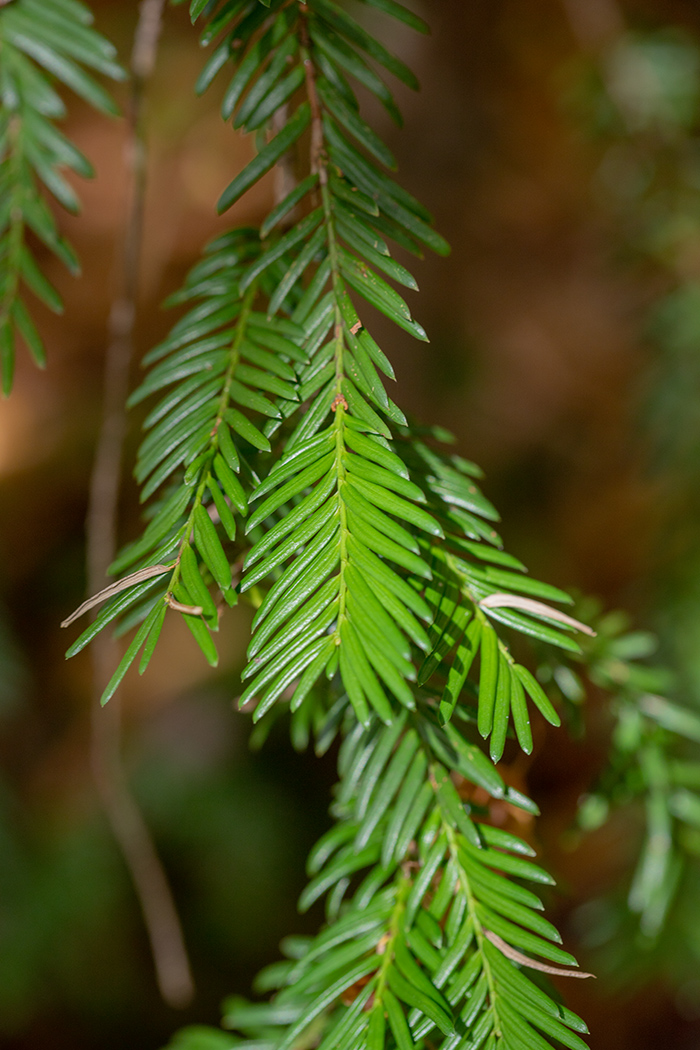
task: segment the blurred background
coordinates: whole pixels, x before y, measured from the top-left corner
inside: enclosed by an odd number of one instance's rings
[[[434,26],[429,39],[392,27],[390,45],[419,73],[421,93],[397,92],[407,120],[402,133],[368,109],[399,160],[401,180],[431,209],[454,250],[449,260],[427,259],[414,269],[422,292],[413,309],[432,341],[422,345],[378,322],[375,333],[397,367],[399,403],[421,420],[439,423],[456,434],[458,450],[486,469],[485,491],[502,511],[505,544],[540,577],[628,610],[632,623],[657,633],[660,659],[673,668],[678,696],[700,709],[700,7],[695,0],[435,0],[413,4]],[[123,696],[128,772],[172,880],[194,969],[198,998],[182,1013],[160,1003],[138,906],[91,783],[88,758],[90,687],[86,654],[65,664],[66,634],[57,625],[85,596],[83,521],[101,394],[103,354],[125,204],[124,123],[105,120],[72,101],[68,131],[98,169],[95,180],[79,185],[84,213],[60,220],[83,262],[83,278],[74,282],[47,256],[44,266],[66,301],[62,319],[35,308],[49,351],[49,370],[41,374],[22,356],[12,397],[0,406],[0,1041],[5,1050],[158,1050],[184,1021],[217,1022],[220,998],[233,990],[248,995],[254,971],[275,957],[282,935],[315,928],[321,915],[296,916],[305,855],[324,827],[335,758],[293,753],[282,727],[258,754],[248,749],[249,720],[232,709],[247,638],[246,610],[227,613],[220,669],[210,672],[178,618],[170,619],[146,677],[127,676]],[[149,169],[137,342],[142,353],[162,337],[174,318],[159,307],[195,261],[205,241],[232,223],[259,222],[272,201],[272,175],[221,220],[213,212],[217,196],[253,149],[218,117],[224,77],[200,100],[191,92],[203,59],[184,7],[169,9],[147,104]],[[529,765],[515,771],[546,813],[535,834],[561,885],[555,918],[586,969],[595,968],[595,917],[583,905],[627,883],[641,834],[640,814],[631,806],[589,844],[568,834],[576,804],[604,763],[607,727],[594,697],[588,735],[548,737]],[[653,952],[653,966],[565,988],[569,1002],[590,1021],[592,1049],[700,1048],[700,909],[671,915],[670,933]],[[92,0],[98,25],[128,59],[138,6],[126,0]],[[137,493],[127,481],[121,529],[124,541],[138,531]],[[135,419],[127,443],[130,464],[139,438]],[[674,922],[691,947],[675,952]]]

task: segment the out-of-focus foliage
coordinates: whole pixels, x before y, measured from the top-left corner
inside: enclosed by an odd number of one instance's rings
[[[610,805],[637,805],[643,812],[646,831],[640,859],[626,897],[590,902],[578,911],[581,929],[592,923],[586,940],[605,949],[600,959],[615,979],[639,977],[663,969],[677,986],[688,982],[698,967],[700,886],[699,868],[700,770],[697,760],[700,719],[687,708],[700,708],[697,602],[700,582],[700,547],[697,530],[700,469],[700,111],[700,41],[675,27],[624,32],[585,60],[572,97],[577,118],[591,136],[599,155],[594,184],[595,196],[615,219],[619,260],[647,283],[647,303],[643,329],[649,355],[638,420],[646,462],[658,491],[656,582],[651,599],[663,655],[675,669],[674,679],[628,661],[653,653],[654,638],[625,632],[623,622],[602,618],[599,640],[592,650],[591,680],[618,691],[610,763],[595,792],[587,796],[578,815],[582,827],[593,828],[607,820]],[[682,709],[663,696],[682,697]]]
[[[56,314],[62,312],[62,300],[37,264],[29,232],[60,258],[73,274],[79,273],[79,262],[68,242],[61,236],[46,197],[46,189],[68,212],[78,212],[80,205],[74,190],[62,173],[65,168],[87,178],[93,174],[92,164],[54,124],[66,116],[66,107],[55,86],[65,86],[102,113],[116,115],[118,111],[108,92],[85,69],[119,80],[125,77],[124,69],[116,63],[116,48],[91,28],[93,17],[89,8],[75,0],[13,0],[0,8],[0,366],[3,394],[8,395],[12,387],[16,338],[19,334],[39,366],[45,363],[45,347],[24,301],[27,288]]]
[[[693,711],[666,698],[676,693],[676,682],[668,670],[651,662],[659,643],[651,633],[629,630],[629,618],[623,613],[601,613],[599,604],[590,600],[580,602],[578,612],[596,625],[597,637],[584,643],[584,657],[540,664],[538,677],[559,695],[567,713],[566,720],[576,732],[581,723],[581,705],[593,687],[609,697],[605,720],[611,732],[608,761],[597,781],[580,799],[576,831],[569,834],[569,846],[581,848],[587,837],[624,813],[637,815],[644,830],[640,828],[638,857],[625,885],[616,887],[610,898],[594,898],[579,907],[574,921],[602,972],[617,985],[648,978],[663,970],[671,981],[680,984],[697,968],[698,926],[688,918],[696,912],[700,887],[700,750],[700,719]]]
[[[700,191],[700,40],[676,27],[625,32],[594,60],[588,59],[571,97],[579,122],[593,137],[599,156],[594,188],[597,198],[614,216],[619,257],[646,283],[647,308],[642,333],[650,352],[648,370],[642,381],[640,421],[647,462],[658,488],[660,506],[656,616],[664,650],[680,672],[690,696],[700,696],[699,638],[695,611],[700,591],[700,548],[697,541],[698,487],[700,456]]]

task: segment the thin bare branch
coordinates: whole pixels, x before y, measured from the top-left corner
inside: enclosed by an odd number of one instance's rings
[[[132,86],[129,104],[125,165],[129,176],[130,188],[118,288],[109,318],[109,338],[105,361],[103,417],[92,474],[87,522],[88,591],[101,593],[102,598],[126,585],[124,580],[101,591],[108,567],[115,557],[121,466],[126,425],[125,404],[128,391],[138,291],[146,176],[146,166],[143,106],[146,82],[154,67],[166,0],[141,0],[131,60]],[[170,886],[145,821],[130,792],[122,764],[119,694],[102,710],[99,699],[120,657],[115,642],[103,631],[92,644],[93,692],[91,755],[93,773],[111,828],[125,859],[140,904],[151,946],[158,984],[163,1000],[173,1007],[183,1007],[192,1000],[194,987],[180,923]],[[151,575],[165,571],[166,566],[153,567]],[[89,608],[97,603],[98,595],[88,600]],[[83,607],[64,623],[72,622]]]
[[[274,173],[274,191],[273,195],[275,205],[280,203],[295,189],[296,181],[294,167],[294,157],[292,153],[285,153],[275,166]],[[288,104],[284,104],[274,114],[272,120],[272,129],[274,136],[285,127],[288,120],[289,110]],[[284,227],[294,225],[299,208],[294,207],[284,219]]]
[[[310,56],[310,39],[307,21],[308,7],[302,3],[300,8],[303,16],[300,20],[300,34],[307,95],[311,109],[311,125],[310,168],[313,173],[318,173],[321,184],[325,184],[328,178],[324,153],[324,137],[322,112],[317,89],[315,72],[313,62]]]

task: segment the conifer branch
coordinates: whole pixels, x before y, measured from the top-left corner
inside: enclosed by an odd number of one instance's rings
[[[533,748],[527,697],[555,725],[560,717],[532,674],[512,658],[502,628],[578,653],[570,633],[587,627],[548,603],[570,602],[568,595],[531,579],[502,546],[492,526],[498,515],[476,487],[474,465],[442,453],[433,433],[411,426],[387,394],[380,373],[393,379],[392,365],[362,323],[362,301],[373,305],[414,338],[428,338],[393,285],[416,289],[414,277],[390,255],[389,239],[419,255],[423,246],[446,253],[425,208],[389,177],[393,156],[363,117],[348,76],[372,91],[398,120],[392,94],[364,55],[409,86],[417,86],[411,71],[332,0],[192,2],[193,19],[205,11],[204,43],[219,39],[199,80],[203,90],[230,59],[233,69],[222,107],[224,117],[258,136],[259,152],[221,194],[219,211],[225,210],[310,134],[307,172],[255,231],[232,231],[212,243],[172,302],[197,302],[147,358],[150,370],[131,402],[167,390],[149,415],[136,469],[144,499],[157,496],[155,513],[143,536],[115,560],[117,572],[173,564],[170,581],[144,579],[116,595],[69,651],[74,653],[119,615],[138,628],[104,700],[141,650],[140,671],[149,662],[167,606],[183,614],[206,657],[214,662],[219,613],[213,585],[230,605],[242,595],[256,608],[240,707],[253,703],[260,740],[281,710],[290,710],[294,739],[306,739],[313,724],[320,750],[342,735],[335,825],[312,854],[302,908],[327,895],[328,926],[298,959],[282,966],[279,992],[269,1005],[233,1007],[225,1022],[247,1036],[277,1025],[272,1046],[286,1050],[313,1031],[320,1050],[404,1049],[427,1036],[439,1047],[529,1047],[548,1037],[580,1050],[584,1023],[543,994],[513,965],[522,950],[565,970],[576,964],[540,912],[540,899],[507,876],[550,884],[549,875],[526,860],[530,848],[473,815],[465,782],[534,813],[534,803],[508,788],[469,734],[475,721],[496,762],[502,756],[512,724],[522,749]],[[424,24],[394,0],[365,0],[419,30]],[[479,686],[468,681],[471,665],[479,667]],[[232,564],[244,569],[233,587]],[[242,536],[235,517],[247,518]]]
[[[93,174],[91,163],[54,124],[65,116],[65,106],[55,86],[60,82],[100,112],[114,116],[118,112],[109,94],[86,70],[93,70],[116,81],[124,78],[126,72],[117,64],[115,47],[91,28],[92,14],[79,0],[69,5],[56,0],[18,0],[0,7],[0,244],[0,367],[3,394],[9,395],[13,382],[16,340],[21,337],[38,367],[46,365],[44,344],[26,305],[27,289],[55,313],[63,312],[61,297],[40,270],[26,236],[29,230],[76,275],[80,265],[71,247],[60,234],[46,199],[46,190],[69,212],[79,212],[80,202],[61,172],[65,167],[86,178]]]

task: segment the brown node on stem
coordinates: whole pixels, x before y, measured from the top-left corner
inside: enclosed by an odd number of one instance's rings
[[[385,954],[386,947],[389,942],[391,938],[390,934],[385,933],[380,939],[376,947],[376,953],[380,955]]]
[[[363,988],[367,985],[374,975],[373,972],[362,977],[343,991],[340,998],[344,1005],[349,1006],[352,1004],[361,992]]]
[[[481,823],[489,824],[528,838],[533,829],[534,819],[532,814],[519,808],[505,799],[495,799],[483,788],[472,784],[458,774],[451,775],[461,799],[466,802],[486,810],[486,814],[475,813],[473,817]],[[524,778],[519,777],[512,768],[499,764],[498,769],[506,782],[520,790],[525,788]]]

